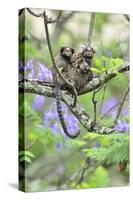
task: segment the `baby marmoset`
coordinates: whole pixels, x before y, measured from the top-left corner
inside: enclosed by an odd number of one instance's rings
[[[82,51],[79,55],[81,62],[81,63],[77,68],[76,78],[75,83],[77,91],[78,91],[83,88],[84,88],[87,83],[92,80],[93,76],[93,74],[91,70],[92,64],[92,60],[94,56],[95,51],[92,47],[87,45],[87,46],[82,47]],[[75,62],[78,62],[78,58],[77,61]],[[73,57],[75,56],[74,54]]]

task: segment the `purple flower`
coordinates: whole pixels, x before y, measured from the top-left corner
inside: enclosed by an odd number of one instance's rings
[[[53,81],[52,75],[52,71],[49,69],[47,68],[49,67],[42,65],[44,64],[38,63],[37,68],[38,69],[37,78],[39,80],[49,81]],[[35,70],[34,65],[32,60],[30,60],[32,59],[28,60],[26,65],[24,66],[23,67],[21,60],[19,63],[19,69],[20,71],[24,70],[25,74],[25,77],[31,79],[36,78],[35,75]]]
[[[122,115],[125,116],[129,113],[128,109],[126,108],[122,110]]]
[[[34,78],[34,74],[33,61],[31,60],[29,60],[25,66],[24,68],[25,70],[25,74],[26,78],[33,79]],[[27,73],[28,73],[28,74],[27,75]]]
[[[68,116],[68,128],[70,132],[74,133],[78,131],[79,131],[78,122],[76,118],[72,115]]]
[[[20,61],[19,62],[19,70],[22,70],[23,72],[24,68],[23,63]]]
[[[55,147],[56,147],[57,150],[60,150],[62,148],[62,144],[61,143],[57,143]]]
[[[73,134],[77,133],[79,130],[78,126],[77,125],[75,126],[70,126],[69,124],[68,128],[69,132]]]
[[[48,123],[50,119],[51,120],[53,118],[53,114],[52,110],[48,110],[50,111],[44,113],[44,124]]]
[[[23,62],[19,62],[19,68],[18,79],[21,80],[23,78],[24,74],[24,67],[22,63]]]
[[[21,80],[22,79],[22,75],[20,74],[18,74],[18,80]]]
[[[128,131],[129,129],[129,124],[127,124],[127,122],[125,120],[121,121],[119,120],[114,129],[118,131]]]
[[[100,147],[100,143],[98,142],[97,141],[93,147],[94,149],[98,149]]]
[[[115,104],[116,106],[117,100],[115,97],[112,98],[106,101],[102,107],[102,111],[100,111],[104,114],[108,112]]]
[[[111,112],[111,115],[114,120],[116,117],[117,111],[115,110]]]
[[[60,131],[58,126],[57,123],[54,123],[50,125],[50,129],[51,127],[53,131],[55,134],[58,134]]]
[[[108,49],[106,52],[107,57],[111,57],[112,55],[112,51]]]
[[[64,102],[61,103],[62,107],[62,111],[65,112],[63,113],[68,112],[68,108]]]
[[[42,107],[45,101],[44,97],[40,95],[36,95],[34,99],[32,104],[32,108],[35,110],[40,110]]]
[[[38,65],[38,76],[37,77],[39,80],[52,81],[52,71],[50,70],[46,67],[40,63]]]

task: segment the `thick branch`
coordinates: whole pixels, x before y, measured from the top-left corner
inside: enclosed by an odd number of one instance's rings
[[[70,94],[68,94],[68,91],[63,90],[62,93],[62,99],[66,104],[74,115],[77,117],[80,122],[87,130],[91,132],[94,131],[100,134],[109,134],[114,132],[114,129],[110,128],[102,127],[98,124],[94,125],[94,122],[90,117],[78,104],[74,107],[71,106],[73,100]],[[34,80],[23,80],[19,82],[19,91],[21,92],[37,94],[49,97],[54,97],[55,99],[54,88],[54,83],[50,83],[42,81]],[[102,85],[116,76],[116,73],[110,73],[112,72],[106,74],[102,74],[99,78],[95,78],[90,82],[89,82],[86,90],[80,92],[79,94],[81,94],[89,92],[94,90]],[[129,65],[130,64],[126,63],[124,64],[118,68],[118,72],[120,73],[125,72],[129,70]]]
[[[92,78],[94,79],[88,83],[85,88],[81,89],[78,93],[79,95],[84,94],[88,92],[90,92],[98,88],[103,84],[104,84],[113,78],[115,78],[117,75],[118,74],[114,72],[110,72],[108,71],[104,73],[103,74],[96,78]],[[120,66],[117,70],[117,72],[121,73],[129,71],[129,64],[130,63],[126,62]]]
[[[19,92],[22,93],[24,92],[27,93],[37,94],[49,97],[51,97],[55,98],[54,89],[54,85],[52,84],[46,83],[36,80],[24,80],[19,82]],[[62,99],[66,104],[74,115],[75,115],[84,127],[89,131],[91,131],[92,123],[92,121],[89,115],[82,109],[80,107],[78,104],[74,107],[71,106],[73,100],[70,94],[69,95],[67,91],[62,91]]]

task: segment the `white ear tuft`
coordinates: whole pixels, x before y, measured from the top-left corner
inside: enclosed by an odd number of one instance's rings
[[[85,48],[85,45],[81,44],[80,47],[80,53],[82,53]]]

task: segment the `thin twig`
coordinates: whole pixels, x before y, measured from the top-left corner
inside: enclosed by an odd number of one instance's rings
[[[35,144],[42,136],[41,134],[40,136],[39,136],[33,141],[28,145],[25,147],[25,150],[29,149],[29,148]]]
[[[52,49],[50,41],[49,30],[48,31],[47,18],[45,10],[43,14],[44,16],[44,23],[46,35],[47,42],[51,58],[53,65],[53,66],[59,75],[62,80],[71,88],[72,88],[74,95],[75,96],[73,105],[75,106],[77,99],[77,92],[73,84],[66,80],[63,75],[62,75],[60,71],[56,65],[54,58]]]
[[[100,105],[100,111],[99,111],[101,115],[101,110],[102,110],[103,102],[104,102],[104,98],[105,98],[105,92],[107,87],[107,84],[106,85],[103,85],[103,96],[102,96],[101,105]],[[104,48],[103,48],[102,38],[101,38],[101,35],[99,31],[99,38],[100,38],[100,49],[101,49],[103,55],[105,55]],[[106,67],[105,61],[104,61],[104,67]],[[106,74],[107,74],[107,70],[106,70]],[[107,68],[106,69],[107,69]]]
[[[91,12],[90,26],[89,27],[88,40],[88,45],[90,46],[91,45],[92,37],[93,30],[95,18],[95,14],[96,15],[94,11],[92,14]]]
[[[105,92],[107,87],[107,84],[103,86],[103,94],[100,107],[100,115],[101,113],[101,112],[104,100],[105,96]]]
[[[101,36],[100,31],[99,34],[99,38],[100,44],[100,48],[102,52],[103,57],[105,54],[104,50]],[[105,61],[103,61],[103,64],[106,69],[105,73],[106,72],[107,74],[107,69]]]
[[[49,23],[56,23],[60,18],[62,14],[62,11],[60,10],[58,15],[57,18],[50,21],[47,22]]]
[[[103,115],[99,118],[98,122],[99,122],[104,118],[107,116],[108,116],[108,115],[111,111],[122,103],[122,101],[118,103],[113,106]],[[128,99],[124,100],[126,101],[130,100]]]
[[[130,21],[130,18],[128,14],[124,14],[124,15],[128,22]]]
[[[23,13],[24,9],[25,8],[19,10],[19,16]]]
[[[87,178],[96,170],[99,165],[102,165],[103,161],[97,162],[93,161],[89,161],[90,163],[84,166],[81,172],[81,174],[80,178],[76,184],[74,185],[76,186],[82,183],[85,178],[87,177]],[[86,173],[87,172],[89,173]]]
[[[61,33],[64,29],[65,23],[77,12],[73,11],[69,13],[65,16],[64,17],[62,16],[63,17],[59,19],[55,25],[54,33],[53,33],[52,37],[52,41],[56,41],[57,37],[59,38]]]
[[[47,18],[47,22],[48,24],[51,23],[56,23],[59,19],[61,17],[62,11],[60,10],[58,15],[57,18],[52,20],[51,16],[50,18]],[[43,14],[43,12],[38,14],[37,14],[31,10],[32,9],[27,8],[28,12],[35,17],[43,17],[44,12]]]
[[[34,13],[31,9],[27,8],[27,11],[32,15],[35,17],[43,17],[43,12],[38,14]]]
[[[121,112],[121,111],[124,104],[127,96],[129,92],[129,86],[123,97],[121,104],[120,104],[117,112],[116,117],[114,121],[114,128],[117,123]]]
[[[103,88],[104,84],[101,84],[101,85],[98,89],[93,92],[92,100],[94,107],[94,122],[93,127],[96,123],[97,119],[96,120],[97,114],[97,109],[96,111],[97,107],[96,108],[97,104],[97,101],[95,99],[96,93],[97,93]]]
[[[84,177],[86,170],[90,168],[90,166],[88,165],[86,166],[84,166],[82,170],[80,178],[76,184],[74,185],[76,186],[80,184],[84,179]]]
[[[92,100],[94,107],[94,126],[96,124],[97,110],[97,101],[95,100],[95,96],[97,92],[95,90],[93,93]]]

